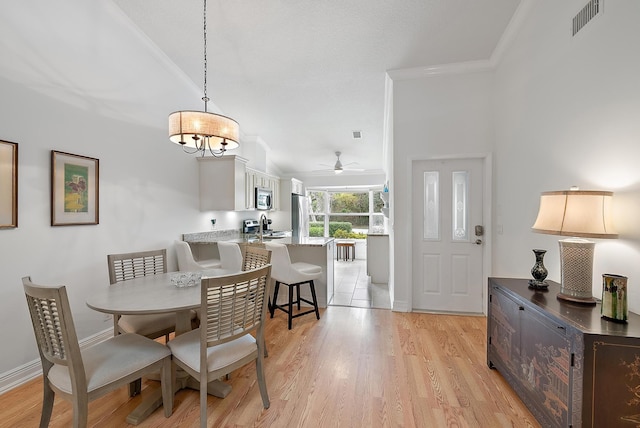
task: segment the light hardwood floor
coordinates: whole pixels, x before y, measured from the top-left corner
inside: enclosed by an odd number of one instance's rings
[[[333,306],[321,312],[320,322],[310,315],[294,319],[293,330],[287,330],[286,314],[279,313],[267,322],[266,333],[269,356],[266,360],[266,380],[272,406],[264,411],[255,376],[255,365],[250,365],[233,373],[229,382],[234,388],[226,399],[209,397],[208,427],[481,427],[540,427],[497,371],[489,369],[486,364],[486,317],[476,317],[392,312],[388,310]],[[40,417],[43,382],[37,380],[0,395],[0,427],[37,427]],[[125,387],[89,404],[89,427],[124,427],[126,415],[140,402],[140,396],[129,398]],[[198,392],[190,390],[177,392],[173,415],[166,420],[160,408],[139,426],[144,427],[194,427],[199,425]],[[57,397],[50,427],[67,427],[71,425],[71,405]],[[155,381],[144,381],[142,394],[160,386]]]

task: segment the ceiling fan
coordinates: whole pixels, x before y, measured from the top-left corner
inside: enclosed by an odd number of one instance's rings
[[[324,164],[319,164],[325,166],[330,167],[330,169],[316,170],[315,172],[333,171],[335,174],[339,174],[345,171],[364,171],[364,169],[350,168],[345,168],[351,165],[357,165],[357,162],[352,162],[345,164],[342,163],[340,159],[341,153],[340,151],[336,151],[335,154],[337,158],[336,162],[333,166]]]

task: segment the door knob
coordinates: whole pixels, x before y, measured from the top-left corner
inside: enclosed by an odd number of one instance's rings
[[[475,243],[476,245],[480,245],[482,244],[482,240],[480,239],[476,239]]]

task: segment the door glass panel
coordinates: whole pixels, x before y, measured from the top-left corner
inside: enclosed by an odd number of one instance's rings
[[[452,237],[453,241],[469,241],[468,220],[468,187],[468,171],[456,171],[452,173],[452,189],[453,193],[452,198],[453,202],[452,213],[453,235]]]
[[[439,215],[440,208],[439,205],[439,171],[424,171],[424,211],[423,218],[424,226],[423,228],[425,240],[440,240]]]

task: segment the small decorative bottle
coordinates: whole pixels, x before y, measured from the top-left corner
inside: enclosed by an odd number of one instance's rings
[[[601,308],[602,318],[612,321],[622,323],[626,323],[628,318],[627,295],[627,277],[613,274],[603,274],[603,286]]]
[[[548,271],[544,265],[543,261],[546,250],[538,249],[533,249],[535,256],[535,263],[531,270],[531,273],[534,279],[529,280],[529,288],[540,290],[548,290],[548,284],[545,280],[548,274]]]

